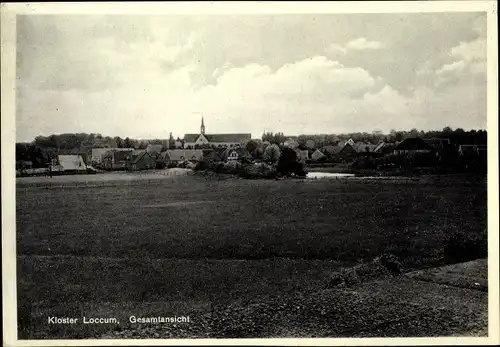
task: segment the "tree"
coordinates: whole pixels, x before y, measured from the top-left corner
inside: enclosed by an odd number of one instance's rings
[[[126,137],[123,142],[123,148],[133,148],[131,141],[129,137]]]
[[[277,169],[281,174],[287,176],[293,173],[300,175],[305,175],[304,171],[301,166],[298,162],[297,157],[297,153],[292,149],[288,147],[284,147],[279,158]]]
[[[259,144],[255,141],[251,140],[246,144],[245,148],[251,153],[255,151],[258,148]]]
[[[274,164],[278,163],[281,153],[280,149],[279,148],[276,144],[272,144],[267,147],[264,152],[263,156],[263,160],[268,163],[273,164]]]
[[[123,145],[123,141],[119,136],[115,136],[117,137],[114,137],[114,140],[116,144],[117,148],[121,148],[125,147]]]

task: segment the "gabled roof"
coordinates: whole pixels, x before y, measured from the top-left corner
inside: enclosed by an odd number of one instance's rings
[[[477,153],[487,151],[487,146],[485,145],[460,145],[458,149],[458,152],[464,154],[473,153]]]
[[[243,143],[251,140],[251,134],[247,133],[230,133],[226,134],[203,134],[209,142],[222,143]],[[201,134],[185,134],[184,139],[185,142],[195,142]]]
[[[222,158],[227,158],[230,154],[232,152],[236,152],[238,155],[238,157],[251,157],[251,155],[249,151],[244,148],[238,147],[234,148],[226,148],[222,153]]]
[[[251,139],[251,134],[247,133],[246,134],[242,133],[235,133],[233,134],[205,134],[205,136],[209,142],[234,143],[241,143],[252,140]]]
[[[163,158],[169,160],[177,161],[188,160],[199,160],[203,159],[203,152],[204,151],[200,150],[177,149],[173,150],[168,150],[164,152],[161,153],[162,157]]]
[[[368,144],[366,143],[355,143],[353,147],[358,153],[363,152],[374,152],[375,148],[379,145]]]
[[[374,152],[379,153],[385,153],[392,152],[396,146],[396,144],[394,143],[382,143],[378,145],[377,146],[374,151]]]
[[[58,155],[58,157],[59,165],[63,167],[64,170],[85,170],[86,166],[81,155]]]
[[[199,134],[185,134],[184,137],[184,141],[187,142],[194,142],[192,143],[196,142],[197,138],[201,135]]]
[[[415,137],[411,137],[405,139],[398,144],[395,148],[395,150],[429,150],[432,148],[420,138]]]
[[[434,148],[440,148],[444,146],[446,146],[450,144],[450,139],[446,138],[429,138],[427,139],[423,139],[423,141],[429,145]]]
[[[222,161],[223,159],[223,157],[221,155],[217,150],[203,150],[203,158],[204,160],[215,161]]]
[[[323,151],[330,154],[336,154],[340,152],[342,150],[343,146],[335,145],[327,145],[323,147]]]
[[[113,149],[113,150],[106,152],[102,157],[103,160],[112,160],[114,157],[114,161],[124,161],[131,158],[134,150],[132,149],[125,150],[121,150]]]
[[[147,153],[145,149],[140,149],[142,150],[134,150],[129,153],[130,157],[130,162],[133,164],[135,164],[140,161],[143,157],[147,156],[153,159],[149,153]]]

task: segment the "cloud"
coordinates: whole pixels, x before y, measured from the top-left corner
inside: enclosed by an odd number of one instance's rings
[[[336,53],[345,54],[347,53],[347,49],[340,45],[335,43],[333,43],[325,50],[329,53],[336,54]]]
[[[377,50],[383,48],[382,43],[377,41],[368,41],[366,38],[362,37],[350,41],[346,44],[344,46],[336,43],[332,43],[326,48],[326,52],[334,55],[339,54],[344,55],[350,52],[360,51],[367,50]]]
[[[123,17],[119,16],[39,16],[19,21],[18,67],[17,130],[21,139],[29,140],[38,135],[65,132],[99,132],[104,134],[135,137],[166,137],[171,130],[177,136],[198,130],[200,118],[204,115],[208,132],[251,132],[258,137],[263,130],[302,133],[384,130],[410,128],[433,129],[448,125],[465,128],[483,126],[486,120],[484,103],[486,55],[485,32],[485,15],[469,14],[439,14],[343,16],[250,16],[246,17],[140,16]],[[377,58],[363,53],[376,51]]]
[[[450,64],[446,64],[436,71],[436,75],[440,76],[448,74],[459,73],[463,71],[466,65],[466,63],[462,60],[460,61],[456,61]]]
[[[358,38],[350,41],[346,44],[346,48],[349,50],[375,50],[379,49],[383,47],[382,43],[377,41],[370,41],[363,37],[362,38]]]
[[[487,51],[486,48],[486,40],[482,38],[469,42],[462,42],[457,46],[453,47],[450,52],[452,56],[464,59],[467,63],[475,60],[484,61],[486,60]]]

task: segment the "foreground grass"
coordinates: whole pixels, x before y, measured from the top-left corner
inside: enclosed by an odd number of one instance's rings
[[[296,181],[252,181],[238,180],[208,181],[202,178],[182,177],[173,180],[158,180],[135,183],[124,181],[108,187],[58,188],[43,189],[28,185],[19,185],[17,191],[18,300],[21,308],[20,337],[90,337],[110,327],[47,327],[45,321],[49,314],[68,316],[107,314],[126,319],[127,315],[171,311],[178,315],[191,313],[195,316],[213,310],[214,305],[232,304],[276,293],[283,294],[318,289],[336,268],[366,261],[388,250],[398,255],[406,267],[415,269],[444,263],[443,244],[450,235],[473,235],[486,243],[486,184],[479,182],[371,182],[340,180]]]

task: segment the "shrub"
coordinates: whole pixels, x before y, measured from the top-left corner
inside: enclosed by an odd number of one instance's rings
[[[201,160],[195,164],[194,170],[197,171],[201,170],[205,170],[209,169],[210,166],[208,162],[203,160]]]
[[[177,166],[177,164],[172,162],[169,163],[165,166],[168,168],[176,168]]]
[[[223,164],[223,173],[232,174],[238,174],[241,167],[242,166],[241,163],[240,163],[236,161],[230,161],[228,162]]]
[[[277,174],[276,167],[265,163],[257,163],[259,164],[247,165],[243,166],[240,168],[238,173],[240,177],[252,179],[259,178],[275,178]]]

